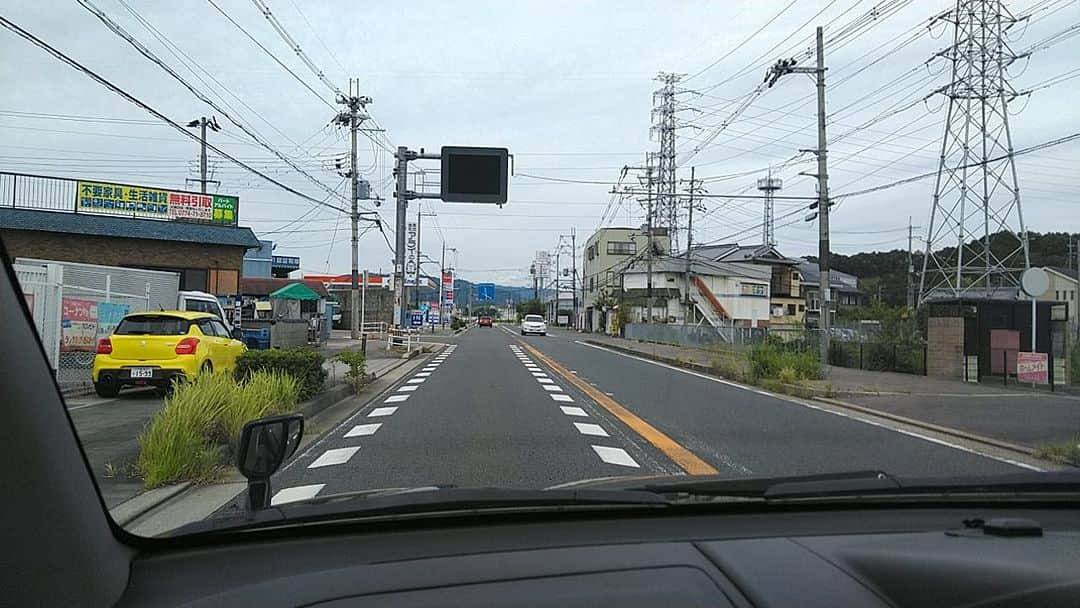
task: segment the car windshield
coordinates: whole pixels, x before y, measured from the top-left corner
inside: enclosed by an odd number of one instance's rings
[[[141,536],[188,533],[198,523],[215,532],[275,517],[301,520],[315,506],[331,519],[391,496],[426,513],[455,492],[484,489],[530,505],[547,490],[879,471],[883,480],[911,476],[967,479],[1080,465],[1075,394],[1080,386],[1080,217],[1076,204],[1080,138],[1072,92],[1080,93],[1080,3],[1065,1],[792,1],[396,2],[42,0],[7,3],[0,22],[0,237],[39,341],[18,347],[52,374],[108,510],[119,525]],[[242,462],[272,468],[265,502],[246,492]],[[253,420],[302,413],[304,428],[280,426],[257,437]]]
[[[182,318],[158,315],[137,315],[127,317],[121,320],[115,331],[115,335],[182,335],[187,333],[191,322]]]

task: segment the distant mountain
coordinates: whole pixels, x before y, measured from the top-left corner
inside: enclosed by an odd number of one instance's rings
[[[519,303],[534,298],[534,293],[532,287],[514,286],[495,284],[495,301],[490,304],[497,306],[505,306],[508,300],[513,307]],[[471,302],[476,304],[476,286],[477,282],[456,278],[454,282],[455,292],[455,302],[460,306],[464,306]],[[435,301],[438,296],[438,289],[420,289],[420,301]],[[433,282],[437,281],[437,277],[430,277]],[[549,290],[545,290],[545,294],[552,295]]]

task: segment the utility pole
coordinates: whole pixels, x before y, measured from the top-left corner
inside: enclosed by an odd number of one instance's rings
[[[692,262],[691,258],[693,219],[693,212],[697,203],[696,195],[698,194],[698,183],[695,178],[696,168],[692,166],[690,182],[688,212],[687,237],[685,256],[685,272],[684,281],[685,309],[683,325],[687,325],[693,309],[693,301],[690,295]]]
[[[647,250],[646,254],[647,284],[646,297],[647,295],[647,314],[646,323],[652,324],[653,294],[653,240],[654,210],[653,189],[654,185],[653,168],[650,158],[647,164],[647,188],[648,192],[647,197]]]
[[[208,181],[207,172],[207,146],[206,133],[207,127],[214,131],[220,131],[220,128],[216,121],[216,117],[209,119],[204,116],[196,120],[190,121],[187,125],[187,127],[200,127],[200,156],[199,167],[200,177],[198,181],[200,182],[200,192],[204,194],[207,192],[207,185]]]
[[[423,213],[421,209],[421,205],[418,205],[417,212],[417,246],[416,255],[417,283],[414,287],[415,295],[415,308],[419,309],[420,303],[420,290],[421,262],[421,217],[434,217],[438,215],[433,212]],[[441,275],[440,277],[440,286],[441,284]]]
[[[911,216],[909,216],[908,236],[907,269],[907,307],[910,309],[914,308],[913,273],[914,275],[913,255],[912,250],[913,230]]]
[[[576,230],[572,226],[571,233],[571,248],[572,252],[571,267],[572,308],[573,320],[573,328],[578,329],[578,305],[576,285]]]
[[[396,193],[395,268],[395,308],[396,324],[401,328],[405,328],[407,324],[407,302],[404,289],[405,277],[405,261],[406,235],[405,226],[407,219],[408,198],[407,185],[407,171],[410,158],[410,151],[404,146],[399,146],[395,155],[396,164],[394,173],[396,177]]]
[[[354,88],[354,80],[350,79],[350,92],[348,96],[339,95],[337,102],[347,107],[347,111],[339,113],[334,120],[338,125],[348,125],[350,132],[351,143],[349,176],[351,180],[350,211],[351,245],[350,319],[350,338],[355,340],[360,338],[360,302],[358,244],[359,238],[358,223],[360,218],[359,203],[361,196],[357,156],[357,135],[361,122],[368,117],[361,112],[371,101],[370,97],[358,95]],[[355,81],[357,89],[359,83]]]
[[[820,279],[819,284],[820,318],[819,327],[821,335],[820,344],[820,355],[822,363],[828,362],[831,300],[829,273],[830,236],[829,231],[829,211],[830,203],[828,193],[826,121],[825,98],[825,74],[823,28],[819,25],[816,29],[816,66],[812,68],[808,67],[795,67],[796,59],[780,60],[767,71],[766,78],[769,87],[773,86],[779,78],[787,74],[797,73],[815,76],[817,94],[818,141],[816,150],[812,150],[817,159],[818,200],[809,207],[816,210],[819,228],[819,265]],[[807,220],[812,220],[814,216],[810,215]]]

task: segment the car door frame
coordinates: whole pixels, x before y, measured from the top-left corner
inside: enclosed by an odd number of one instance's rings
[[[215,318],[210,320],[211,324],[215,329],[218,335],[222,340],[221,344],[223,359],[223,365],[222,369],[235,367],[236,360],[244,350],[244,346],[243,342],[233,338],[230,331],[223,321]]]
[[[226,346],[213,327],[214,318],[210,317],[201,317],[194,320],[196,325],[205,338],[208,348],[207,358],[210,360],[215,370],[224,369],[226,366],[223,357],[227,357]]]

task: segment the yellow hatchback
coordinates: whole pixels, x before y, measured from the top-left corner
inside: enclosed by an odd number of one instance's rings
[[[177,311],[131,313],[123,318],[112,335],[98,341],[92,369],[92,378],[97,394],[103,397],[115,397],[123,386],[142,385],[168,387],[174,380],[196,378],[199,374],[217,371],[231,371],[235,366],[236,358],[247,349],[242,342],[233,338],[229,331],[217,316],[201,312]]]

